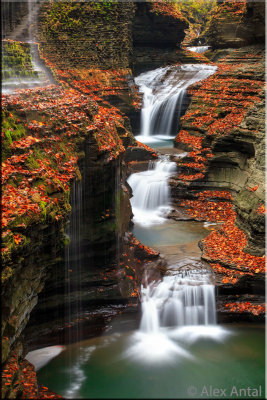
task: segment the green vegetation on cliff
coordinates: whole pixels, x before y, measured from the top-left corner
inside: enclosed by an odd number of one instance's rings
[[[175,1],[177,9],[181,12],[181,14],[185,16],[189,23],[189,29],[187,30],[186,37],[184,41],[185,44],[188,44],[193,41],[197,44],[198,37],[202,32],[205,28],[212,12],[212,11],[216,5],[216,0],[177,0]]]
[[[65,68],[82,67],[87,68],[100,66],[104,69],[109,68],[128,68],[131,52],[131,33],[130,29],[131,23],[134,13],[134,5],[132,1],[127,2],[107,1],[91,2],[63,2],[43,3],[40,15],[40,32],[41,46],[45,54],[49,56],[51,62],[56,63],[59,68]]]
[[[28,43],[19,42],[11,41],[2,41],[2,79],[5,79],[19,77],[29,77],[37,75],[37,71],[34,71],[31,57],[30,46]]]

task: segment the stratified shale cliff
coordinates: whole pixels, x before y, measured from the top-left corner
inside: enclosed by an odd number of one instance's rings
[[[265,1],[249,0],[232,1],[226,0],[222,0],[217,2],[218,4],[212,13],[213,15],[207,28],[203,35],[206,39],[209,45],[216,49],[221,48],[225,48],[245,46],[254,43],[263,43],[265,39]]]
[[[176,146],[188,150],[188,155],[177,163],[180,171],[176,181],[171,181],[174,200],[187,217],[221,223],[223,224],[200,243],[203,253],[202,257],[210,263],[216,274],[219,295],[217,304],[220,317],[224,319],[261,318],[264,314],[264,275],[265,261],[264,254],[265,220],[264,193],[265,176],[264,139],[265,117],[264,80],[264,43],[260,43],[262,36],[251,33],[250,40],[255,43],[236,49],[230,49],[236,43],[232,36],[228,37],[228,25],[237,14],[240,22],[240,29],[249,26],[257,30],[254,19],[261,9],[260,20],[264,19],[264,9],[255,3],[223,2],[218,4],[218,11],[224,15],[223,22],[218,19],[218,33],[213,30],[219,14],[214,15],[209,33],[217,47],[225,48],[206,53],[218,66],[217,72],[203,83],[197,84],[190,88],[191,103],[186,114],[182,119],[182,128],[176,138]],[[225,8],[229,9],[229,15],[225,13]]]
[[[184,38],[185,34],[185,30],[188,26],[188,22],[171,3],[169,5],[163,2],[136,2],[136,11],[132,26],[133,42],[133,67],[136,75],[146,70],[154,69],[168,63],[173,63],[178,62],[182,54],[178,49],[180,49],[180,44]]]

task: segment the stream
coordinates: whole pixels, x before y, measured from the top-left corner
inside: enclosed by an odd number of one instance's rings
[[[213,389],[224,391],[226,398],[247,398],[249,387],[254,397],[264,398],[264,388],[261,384],[264,380],[264,330],[259,326],[232,325],[228,327],[216,324],[216,305],[215,288],[211,271],[200,260],[201,253],[197,242],[209,233],[209,224],[189,221],[174,221],[167,218],[171,209],[170,192],[168,180],[176,170],[176,164],[170,160],[168,151],[177,128],[175,121],[181,116],[187,86],[206,78],[216,71],[216,67],[201,64],[166,67],[143,73],[134,80],[144,96],[141,118],[141,131],[137,139],[155,148],[165,150],[158,160],[150,163],[147,170],[132,174],[127,180],[133,191],[131,202],[134,218],[133,233],[141,242],[154,248],[166,256],[168,270],[160,282],[147,280],[141,288],[141,322],[138,330],[127,332],[111,330],[102,336],[67,346],[56,346],[31,352],[26,356],[38,369],[38,382],[66,398],[212,398]],[[113,318],[111,327],[120,325],[116,320],[124,315]]]

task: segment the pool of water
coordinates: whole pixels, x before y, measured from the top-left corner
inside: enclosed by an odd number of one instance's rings
[[[135,223],[135,224],[132,230],[133,234],[144,244],[148,246],[171,245],[187,243],[202,239],[210,232],[205,228],[204,223],[200,222],[190,221],[176,221],[169,219],[167,219],[161,224],[149,226],[145,226]]]
[[[60,354],[38,372],[38,382],[66,398],[190,398],[215,398],[209,394],[216,389],[226,394],[218,397],[225,398],[248,398],[248,387],[254,394],[253,398],[264,398],[264,353],[264,329],[260,327],[250,327],[220,328],[216,326],[205,327],[207,332],[201,330],[200,326],[181,328],[169,335],[166,331],[156,337],[151,334],[145,334],[138,331],[126,334],[115,334],[92,339],[69,346]]]
[[[156,149],[161,148],[172,148],[173,146],[175,136],[158,135],[148,136],[143,136],[139,135],[135,137],[138,141],[147,145],[152,148]]]

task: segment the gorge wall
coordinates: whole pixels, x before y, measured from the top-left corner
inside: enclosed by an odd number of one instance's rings
[[[126,176],[125,161],[157,158],[154,152],[135,142],[126,113],[133,123],[137,118],[140,99],[133,84],[132,69],[135,74],[170,63],[201,62],[205,59],[179,48],[188,24],[181,15],[163,3],[133,2],[108,2],[51,2],[44,3],[39,11],[38,38],[41,59],[52,71],[56,84],[43,89],[33,89],[3,98],[3,140],[4,148],[3,201],[6,205],[3,211],[3,337],[3,398],[39,398],[47,393],[47,389],[38,387],[34,371],[24,358],[27,350],[42,346],[78,340],[102,332],[110,318],[137,301],[142,269],[165,264],[158,255],[138,242],[128,231],[131,214]],[[264,78],[262,45],[228,51],[224,38],[223,49],[209,55],[219,65],[218,73],[205,82],[190,89],[191,103],[176,141],[177,145],[191,151],[179,164],[180,174],[171,181],[174,202],[185,217],[219,222],[232,217],[217,233],[213,232],[203,243],[203,256],[215,270],[220,298],[221,315],[229,314],[225,305],[230,302],[234,319],[244,296],[251,296],[249,315],[258,314],[263,300],[263,239],[264,235],[263,182],[263,160],[264,98],[262,92]],[[241,244],[230,261],[227,256],[237,243]],[[28,46],[17,44],[24,55],[29,53]],[[240,305],[234,304],[238,295]],[[229,201],[233,197],[234,210]]]
[[[28,350],[41,346],[74,341],[102,332],[108,320],[137,299],[143,268],[163,265],[159,255],[144,246],[127,232],[131,215],[128,187],[125,183],[124,156],[131,160],[142,155],[148,159],[157,157],[154,153],[134,140],[127,117],[110,103],[134,110],[135,93],[128,84],[131,79],[132,46],[131,27],[133,3],[100,4],[84,3],[82,12],[77,15],[77,3],[48,3],[41,5],[39,22],[40,54],[43,61],[52,71],[56,84],[41,88],[31,89],[3,97],[4,139],[3,212],[3,322],[2,326],[3,342],[2,362],[3,372],[2,398],[57,396],[38,386],[34,369],[24,358]],[[16,55],[12,51],[5,54],[7,68],[12,76],[16,76],[15,66],[21,62],[23,67],[31,64],[29,45],[6,40],[2,46],[6,49],[16,47]],[[88,29],[88,42],[84,41],[84,29]]]
[[[258,26],[254,24],[257,13],[261,10],[261,22],[264,18],[264,8],[250,2],[220,2],[211,21],[207,37],[213,36],[213,41],[220,49],[206,53],[218,66],[218,72],[204,82],[190,87],[191,103],[186,114],[182,119],[182,128],[176,138],[176,146],[187,150],[189,155],[178,162],[180,173],[175,181],[171,182],[173,189],[173,197],[181,212],[194,219],[223,223],[219,229],[212,232],[201,244],[203,252],[202,258],[209,262],[216,274],[218,297],[217,305],[221,320],[255,318],[264,318],[264,275],[265,261],[264,257],[265,217],[264,199],[265,165],[264,150],[265,107],[263,87],[264,83],[264,43],[260,42],[262,36],[250,32],[250,39],[255,43],[235,49],[230,47],[238,44],[233,37],[222,36],[227,31],[228,24],[239,15],[240,29],[254,26],[255,33]],[[217,20],[218,14],[222,13],[225,18]],[[213,30],[218,24],[218,31]],[[254,7],[253,13],[249,10]]]
[[[206,30],[202,35],[214,49],[223,48],[237,47],[249,45],[253,43],[264,43],[265,37],[265,5],[264,1],[250,0],[232,1],[223,0],[217,1],[218,5],[212,12],[213,15]]]

